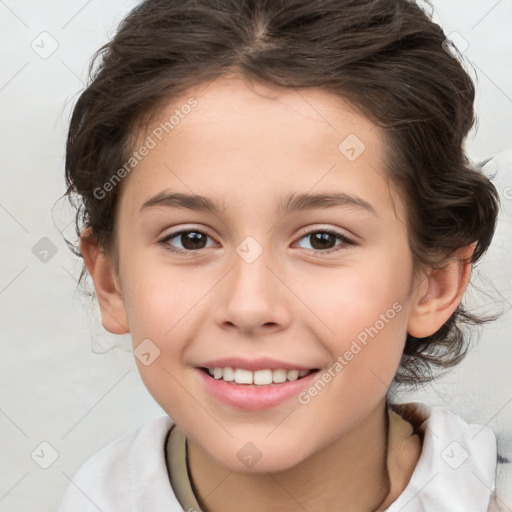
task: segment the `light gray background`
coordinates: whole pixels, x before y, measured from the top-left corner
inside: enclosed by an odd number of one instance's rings
[[[70,480],[80,465],[109,442],[163,412],[144,387],[135,366],[129,336],[114,336],[102,330],[97,307],[75,291],[81,262],[69,252],[57,228],[73,237],[72,212],[61,199],[52,212],[53,203],[64,193],[64,142],[70,111],[85,80],[88,62],[94,51],[111,36],[120,20],[138,2],[125,0],[106,2],[98,0],[0,0],[0,170],[1,174],[0,197],[0,322],[1,342],[0,373],[0,511],[55,511]],[[512,0],[435,0],[436,18],[447,34],[457,32],[469,45],[464,54],[478,74],[477,125],[468,139],[468,153],[475,162],[495,157],[486,167],[489,173],[499,170],[495,182],[502,196],[503,208],[494,244],[475,274],[477,285],[493,294],[491,298],[474,294],[479,304],[486,301],[496,310],[509,309],[512,286],[511,266],[512,232],[512,77]],[[500,450],[512,458],[511,314],[506,312],[497,323],[485,327],[479,344],[457,370],[420,392],[402,397],[406,400],[420,400],[432,405],[448,406],[471,422],[489,425],[498,435]],[[31,250],[44,236],[51,240],[58,252],[43,263]],[[40,443],[48,442],[59,455],[47,470],[39,466],[52,462],[52,448]],[[55,44],[59,47],[50,55],[45,55]]]

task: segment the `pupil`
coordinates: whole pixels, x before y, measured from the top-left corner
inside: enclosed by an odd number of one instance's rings
[[[329,239],[333,239],[334,237],[332,234],[328,233],[317,233],[313,235],[311,235],[312,239],[311,243],[312,247],[319,250],[321,249],[332,248],[332,244],[329,244]],[[319,242],[320,243],[320,247],[315,247],[315,244]],[[327,246],[325,243],[327,240]],[[331,247],[327,247],[328,244]]]
[[[203,234],[195,232],[190,232],[186,233],[181,234],[181,241],[183,245],[186,249],[195,250],[202,248],[197,246],[197,241],[201,242],[201,240],[200,240],[203,236]]]

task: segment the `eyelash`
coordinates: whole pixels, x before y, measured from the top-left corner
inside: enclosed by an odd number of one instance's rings
[[[354,246],[358,244],[339,232],[329,229],[317,229],[301,233],[303,234],[297,239],[299,240],[317,233],[326,233],[334,236],[344,243],[338,245],[331,249],[325,250],[316,250],[312,249],[315,253],[328,254],[342,250],[348,246]],[[197,229],[186,229],[174,232],[167,235],[158,242],[160,244],[167,250],[173,253],[180,254],[196,254],[206,249],[192,250],[183,250],[172,247],[168,242],[174,238],[185,233],[190,233],[190,232],[202,234],[216,241],[212,236],[205,232]]]

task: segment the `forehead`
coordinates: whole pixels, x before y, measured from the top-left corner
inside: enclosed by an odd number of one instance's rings
[[[256,200],[268,196],[270,191],[275,194],[275,199],[292,191],[307,192],[343,191],[366,195],[370,202],[385,203],[394,207],[385,173],[385,151],[383,135],[379,128],[339,97],[316,88],[300,89],[281,88],[236,77],[219,77],[213,81],[190,88],[186,93],[162,106],[138,138],[135,149],[148,145],[153,146],[130,174],[126,189],[123,193],[125,203],[139,206],[152,195],[166,189],[215,197],[224,204],[248,207],[248,194]]]

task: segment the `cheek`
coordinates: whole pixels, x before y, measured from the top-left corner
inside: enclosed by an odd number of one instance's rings
[[[189,313],[194,303],[178,291],[174,292],[162,283],[153,282],[149,279],[139,286],[137,296],[130,301],[129,308],[130,324],[134,355],[140,376],[146,388],[163,409],[180,415],[180,412],[195,405],[184,389],[183,358],[188,340],[192,339],[190,322],[194,316]],[[149,352],[154,359],[148,364],[143,354]]]
[[[405,282],[400,282],[400,278],[390,273],[386,274],[386,270],[382,268],[378,269],[366,266],[341,269],[337,274],[333,272],[322,277],[317,275],[313,276],[311,282],[305,283],[302,294],[307,297],[307,304],[312,312],[318,318],[324,321],[333,339],[346,339],[355,337],[366,328],[376,324],[379,331],[383,329],[382,319],[387,325],[398,323],[403,320],[404,315],[400,315],[398,310],[403,310],[407,287]]]
[[[187,320],[187,312],[191,307],[191,303],[181,290],[174,290],[163,281],[158,281],[151,278],[150,273],[139,274],[140,280],[132,280],[130,284],[130,291],[125,302],[130,325],[130,331],[135,359],[141,378],[151,394],[160,402],[159,397],[164,395],[171,398],[175,395],[171,392],[177,383],[172,377],[177,374],[176,370],[181,364],[184,345],[186,338],[183,333]]]
[[[138,268],[135,265],[127,287],[127,296],[126,307],[133,336],[138,340],[141,336],[161,340],[164,344],[184,328],[193,316],[194,308],[208,290],[207,279],[198,280],[196,276],[189,276],[186,270],[158,264],[148,263]]]
[[[403,262],[402,267],[387,267],[374,261],[371,265],[343,269],[333,278],[332,273],[324,279],[315,279],[314,288],[317,292],[308,294],[308,306],[315,315],[316,335],[325,345],[334,361],[340,356],[346,381],[344,387],[353,383],[358,385],[366,380],[369,384],[381,381],[387,384],[391,382],[400,361],[406,336],[407,322],[407,310],[406,295],[409,284],[392,268],[403,268],[406,276],[407,262]]]

